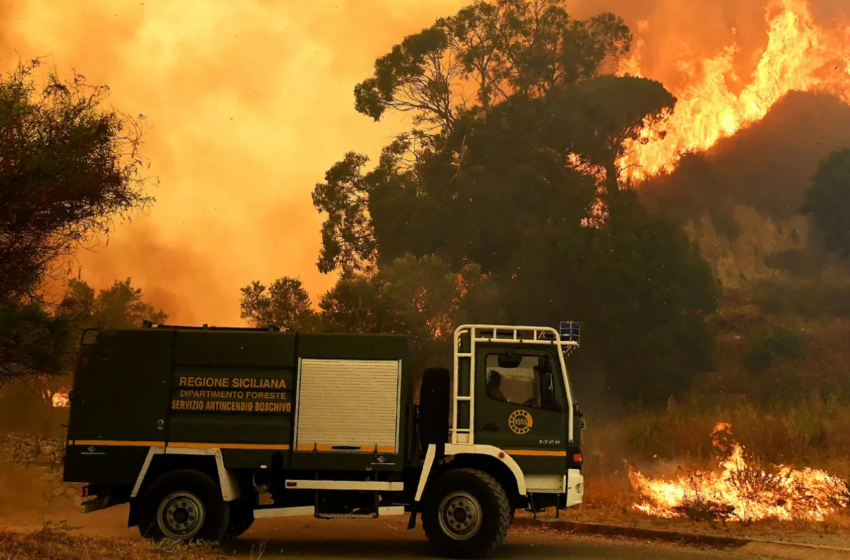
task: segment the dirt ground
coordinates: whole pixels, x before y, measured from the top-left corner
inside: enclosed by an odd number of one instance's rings
[[[593,509],[577,508],[562,513],[560,518],[573,521],[619,525],[650,529],[764,540],[790,542],[850,549],[850,513],[835,514],[822,522],[787,522],[772,520],[756,522],[746,525],[739,522],[701,521],[694,521],[687,519],[663,519],[636,512],[613,511],[608,509]]]

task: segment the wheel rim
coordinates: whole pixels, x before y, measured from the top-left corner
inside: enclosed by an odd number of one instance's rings
[[[476,498],[467,492],[459,491],[450,494],[443,498],[439,508],[439,520],[441,528],[446,535],[455,540],[466,540],[473,537],[480,529],[483,519],[481,506]]]
[[[196,536],[204,525],[205,517],[205,510],[202,501],[194,494],[184,491],[178,491],[168,495],[160,503],[157,516],[159,528],[167,538],[174,540],[188,540]]]

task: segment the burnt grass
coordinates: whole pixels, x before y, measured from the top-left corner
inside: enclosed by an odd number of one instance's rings
[[[29,533],[23,533],[0,530],[0,560],[158,560],[162,559],[177,560],[221,560],[225,558],[215,547],[208,545],[183,545],[164,542],[159,544],[142,541],[131,541],[105,537],[80,536],[71,534],[74,529],[63,523],[55,524],[47,522],[41,530]]]

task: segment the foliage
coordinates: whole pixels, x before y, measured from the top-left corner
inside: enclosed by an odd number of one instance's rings
[[[112,217],[126,215],[151,201],[142,193],[143,181],[138,177],[142,162],[138,153],[139,137],[136,123],[103,106],[107,90],[86,85],[81,75],[66,83],[51,74],[41,92],[37,90],[32,75],[38,61],[22,66],[0,80],[0,189],[0,295],[0,299],[36,297],[42,280],[59,258],[66,256],[96,234],[108,234]]]
[[[552,103],[564,124],[575,132],[575,144],[572,150],[592,164],[601,166],[605,171],[605,183],[609,196],[614,196],[619,190],[619,176],[622,170],[618,169],[617,162],[635,143],[648,143],[654,136],[642,135],[644,129],[654,130],[669,117],[677,99],[659,82],[640,77],[604,75],[591,80],[587,80],[567,88],[561,88],[552,92]]]
[[[744,363],[747,370],[752,373],[760,373],[768,369],[777,358],[802,359],[806,357],[806,348],[804,339],[799,333],[791,329],[778,327],[758,334],[751,340],[749,348],[744,358]]]
[[[609,170],[615,186],[608,185],[610,194],[618,193],[616,163],[630,142],[636,141],[639,124],[662,119],[675,99],[657,82],[640,78],[604,76],[583,81],[575,86],[558,86],[542,98],[515,95],[484,114],[463,116],[452,130],[433,137],[403,136],[385,148],[377,168],[365,173],[366,157],[350,153],[327,173],[327,182],[317,185],[313,195],[316,208],[329,215],[323,227],[323,246],[318,267],[324,272],[332,270],[357,271],[362,263],[386,263],[409,252],[419,255],[437,254],[456,268],[467,260],[481,264],[484,270],[498,276],[506,270],[514,250],[527,231],[542,225],[576,229],[592,217],[598,201],[596,168]]]
[[[25,302],[9,299],[0,304],[0,386],[6,381],[44,375],[52,376],[66,374],[73,365],[78,343],[83,330],[89,328],[105,329],[141,327],[143,319],[159,324],[167,318],[166,314],[143,300],[142,290],[132,287],[130,278],[124,281],[115,281],[113,285],[96,293],[87,283],[77,280],[71,280],[61,303],[53,309],[33,301]]]
[[[812,216],[813,223],[822,232],[825,246],[844,257],[850,256],[850,147],[831,153],[819,166],[806,195],[802,211]]]
[[[383,267],[374,276],[344,275],[333,288],[321,298],[322,320],[328,330],[348,332],[396,332],[409,334],[415,351],[417,370],[432,364],[443,363],[451,354],[450,343],[454,328],[462,323],[500,321],[504,316],[504,311],[496,285],[475,265],[464,266],[459,273],[453,273],[448,265],[435,256],[417,257],[406,255]]]
[[[583,323],[583,334],[594,343],[585,346],[572,360],[580,371],[594,372],[592,378],[601,385],[595,388],[613,396],[620,402],[665,403],[670,395],[678,395],[687,389],[695,374],[713,367],[714,335],[706,319],[717,309],[719,289],[708,264],[677,222],[648,211],[630,193],[617,201],[611,213],[618,218],[608,220],[598,228],[584,228],[575,236],[565,237],[556,229],[544,231],[517,251],[514,261],[515,275],[509,285],[509,301],[518,321],[553,324],[566,318],[579,318]],[[593,383],[586,377],[575,382],[587,391]]]
[[[318,327],[317,315],[311,308],[312,303],[300,280],[289,277],[283,277],[274,281],[267,290],[266,286],[257,281],[241,289],[242,294],[241,309],[241,317],[249,320],[254,326],[261,327],[277,326],[289,330],[312,330]]]
[[[138,152],[140,132],[136,122],[104,106],[108,88],[88,86],[81,75],[66,82],[51,74],[40,89],[34,81],[38,60],[18,66],[12,73],[0,77],[0,234],[0,381],[36,375],[53,375],[65,371],[73,349],[77,315],[66,307],[55,307],[43,301],[43,286],[59,265],[59,261],[98,236],[108,235],[113,217],[125,217],[153,200],[143,194],[144,181],[140,174],[143,162]]]
[[[145,320],[155,324],[163,323],[167,318],[167,314],[144,300],[142,290],[131,286],[131,278],[121,281],[117,280],[109,287],[96,293],[86,282],[71,279],[61,308],[65,314],[73,313],[76,326],[80,329],[90,328],[103,329],[117,329],[140,328]]]
[[[28,302],[24,303],[14,299],[0,300],[0,388],[6,382],[15,379],[22,379],[39,375],[57,375],[63,373],[69,365],[70,353],[73,347],[72,325],[69,317],[63,315],[55,316],[47,311],[42,305],[36,302]]]
[[[597,75],[604,64],[628,52],[633,37],[621,19],[607,12],[585,21],[571,20],[558,0],[497,0],[492,3],[477,1],[451,17],[439,19],[433,26],[407,37],[388,54],[375,61],[375,74],[355,87],[355,106],[358,111],[377,120],[389,109],[413,113],[415,125],[424,123],[449,130],[468,107],[466,96],[472,92],[480,108],[486,109],[515,93],[539,96],[558,84],[571,83]]]
[[[850,317],[850,286],[843,284],[834,284],[818,280],[812,281],[798,281],[791,283],[764,281],[757,283],[753,289],[752,300],[763,312],[780,315],[792,314],[807,318],[824,319],[835,317]]]
[[[595,342],[576,356],[576,364],[593,372],[602,389],[622,400],[641,398],[648,402],[662,402],[686,389],[694,374],[712,366],[714,336],[705,319],[717,308],[718,287],[708,266],[679,223],[642,207],[631,192],[620,189],[615,163],[638,138],[643,125],[662,121],[676,100],[658,82],[630,77],[599,76],[554,85],[539,96],[518,92],[483,111],[460,114],[450,129],[425,139],[418,135],[399,138],[385,149],[376,169],[365,172],[366,159],[350,154],[331,171],[342,168],[351,181],[318,185],[314,199],[320,210],[327,211],[334,232],[334,244],[325,244],[319,266],[324,272],[338,267],[347,273],[356,270],[355,262],[375,262],[380,270],[407,254],[420,257],[436,255],[454,271],[475,262],[505,294],[503,308],[510,322],[553,325],[567,318],[581,319]],[[365,296],[363,280],[346,288],[364,303],[377,301]],[[385,327],[380,311],[364,312],[357,317]],[[346,221],[370,226],[357,231],[347,233]],[[600,191],[602,173],[615,181]]]
[[[312,196],[314,205],[329,216],[322,226],[322,247],[318,265],[319,270],[325,273],[337,268],[349,271],[361,270],[373,259],[376,248],[371,224],[364,210],[368,200],[368,188],[361,169],[369,161],[366,156],[350,152],[325,174],[325,183],[317,184]]]
[[[604,65],[627,51],[632,37],[621,19],[606,13],[586,21],[571,20],[558,1],[499,0],[493,3],[477,2],[403,42],[376,62],[376,74],[356,87],[357,110],[378,120],[387,109],[414,112],[416,124],[429,123],[433,128],[402,135],[385,148],[375,169],[366,171],[367,158],[350,152],[314,190],[314,205],[326,215],[320,271],[342,270],[343,277],[336,289],[343,300],[328,296],[322,305],[327,317],[348,317],[357,328],[435,333],[433,318],[444,314],[445,303],[415,310],[418,295],[412,286],[428,286],[428,296],[446,302],[450,284],[441,289],[439,266],[458,272],[476,262],[501,300],[499,308],[510,322],[551,325],[565,319],[580,319],[593,342],[574,357],[574,364],[594,375],[576,383],[612,393],[622,401],[662,402],[685,391],[694,375],[712,366],[715,337],[706,320],[716,309],[719,289],[707,264],[677,221],[645,209],[621,182],[619,164],[632,146],[653,139],[643,131],[658,129],[677,101],[660,83],[648,79],[602,74]],[[368,279],[357,275],[358,270],[378,266]],[[459,92],[476,95],[473,107]],[[416,333],[420,350],[428,337]],[[416,270],[407,266],[419,257]]]

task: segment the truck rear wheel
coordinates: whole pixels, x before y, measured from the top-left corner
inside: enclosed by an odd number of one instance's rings
[[[142,536],[156,540],[165,539],[176,541],[201,541],[222,542],[229,524],[229,504],[223,501],[218,484],[207,474],[197,470],[178,470],[167,473],[153,482],[144,496],[139,515],[139,529]]]
[[[508,498],[503,488],[494,478],[484,472],[473,469],[458,469],[440,476],[429,491],[423,508],[422,523],[427,537],[441,554],[455,558],[481,558],[495,551],[502,543],[507,533],[511,520],[511,510]]]

